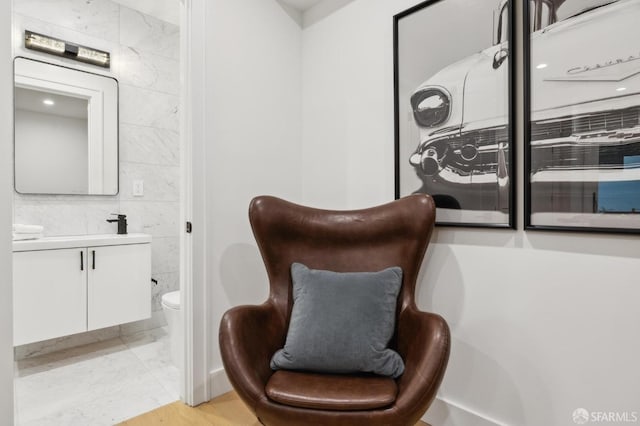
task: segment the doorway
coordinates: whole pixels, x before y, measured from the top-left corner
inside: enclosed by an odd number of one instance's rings
[[[13,33],[16,38],[27,28],[113,52],[113,72],[120,83],[120,192],[117,196],[87,198],[58,196],[42,197],[36,196],[22,197],[11,190],[7,198],[13,206],[13,223],[44,223],[46,236],[111,233],[102,216],[115,212],[128,214],[129,231],[150,234],[155,245],[152,251],[152,314],[149,320],[46,341],[16,349],[18,379],[16,383],[16,418],[19,422],[46,417],[63,419],[69,416],[87,416],[92,406],[111,422],[122,420],[139,412],[119,413],[108,404],[138,388],[141,404],[132,404],[133,394],[129,394],[127,406],[138,406],[142,412],[179,398],[189,402],[189,393],[183,388],[194,380],[182,380],[179,374],[169,368],[169,338],[161,308],[162,294],[180,289],[185,276],[190,277],[184,255],[190,244],[184,235],[185,204],[189,199],[184,193],[186,172],[183,166],[184,124],[179,116],[184,95],[180,89],[181,59],[180,22],[173,24],[144,11],[129,7],[139,2],[124,1],[116,3],[108,1],[87,2],[72,12],[77,21],[68,19],[72,14],[64,10],[65,2],[49,1],[44,8],[36,9],[18,0],[13,1]],[[30,398],[39,401],[39,411],[24,415],[20,403]],[[22,52],[19,42],[14,39],[12,56],[35,54]],[[144,195],[135,195],[131,189],[143,181]],[[43,402],[47,397],[35,390],[48,390],[52,403],[48,408]],[[70,65],[63,59],[46,59],[59,64]],[[60,410],[61,399],[67,402],[68,410]],[[77,401],[69,395],[79,390]],[[193,363],[184,362],[186,368]]]

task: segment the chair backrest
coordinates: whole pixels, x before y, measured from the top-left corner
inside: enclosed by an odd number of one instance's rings
[[[430,195],[416,194],[379,206],[362,210],[340,211],[324,210],[298,205],[270,196],[260,196],[253,199],[249,209],[250,222],[267,271],[270,284],[269,302],[275,305],[284,320],[288,322],[292,306],[292,287],[290,267],[293,262],[300,262],[313,269],[322,269],[340,272],[374,272],[393,266],[400,266],[403,271],[403,284],[399,298],[398,314],[407,307],[415,305],[414,295],[417,276],[429,242],[435,221],[435,205]]]

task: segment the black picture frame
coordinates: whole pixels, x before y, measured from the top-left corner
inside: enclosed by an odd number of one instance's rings
[[[417,192],[424,192],[433,196],[438,208],[436,225],[515,229],[516,184],[515,163],[515,85],[514,24],[515,14],[513,0],[496,0],[492,2],[469,2],[465,0],[427,0],[393,16],[395,168],[395,199]]]
[[[625,233],[640,233],[640,51],[635,42],[640,36],[637,24],[640,20],[640,10],[635,3],[608,0],[584,2],[559,2],[535,0],[523,2],[525,174],[525,230]]]

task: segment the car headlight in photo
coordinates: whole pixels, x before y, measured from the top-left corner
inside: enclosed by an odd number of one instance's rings
[[[411,104],[415,120],[418,125],[422,127],[434,127],[443,123],[449,118],[451,107],[451,97],[444,89],[431,87],[422,89],[413,94],[411,98]]]

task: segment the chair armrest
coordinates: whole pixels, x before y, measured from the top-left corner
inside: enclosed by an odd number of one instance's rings
[[[428,408],[435,397],[445,372],[449,357],[450,349],[450,332],[446,321],[439,315],[420,311],[414,307],[409,307],[401,313],[399,318],[397,339],[398,351],[405,363],[405,370],[403,374],[398,380],[398,397],[395,403],[401,411],[403,406],[412,408],[423,407],[422,414]]]
[[[269,365],[273,353],[284,345],[286,334],[286,326],[273,306],[268,302],[262,305],[254,306],[238,306],[227,311],[222,318],[219,333],[219,343],[223,364],[227,375],[231,383],[240,396],[253,410],[257,401],[265,398],[265,386],[269,378],[273,373]]]

